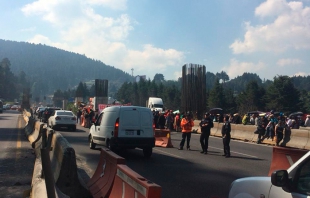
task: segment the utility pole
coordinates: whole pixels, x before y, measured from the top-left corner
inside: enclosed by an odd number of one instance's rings
[[[132,73],[132,77],[133,77],[133,73],[134,69],[133,68],[131,69]]]

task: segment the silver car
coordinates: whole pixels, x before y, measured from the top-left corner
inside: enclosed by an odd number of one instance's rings
[[[65,127],[72,131],[76,131],[76,117],[73,113],[72,111],[62,110],[55,110],[51,115],[48,120],[48,126],[53,129]]]

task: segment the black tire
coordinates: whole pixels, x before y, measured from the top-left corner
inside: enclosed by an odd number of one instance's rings
[[[152,154],[152,147],[146,147],[148,148],[143,148],[143,153],[145,158],[150,158]]]
[[[93,142],[92,136],[90,136],[89,139],[89,145],[90,149],[95,149],[96,147],[96,143]]]
[[[76,126],[73,126],[72,129],[73,132],[77,131],[76,130]]]
[[[115,149],[112,145],[111,147],[110,141],[111,140],[107,139],[106,146],[109,150],[114,151],[115,151]]]

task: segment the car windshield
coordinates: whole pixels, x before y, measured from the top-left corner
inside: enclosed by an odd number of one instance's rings
[[[73,116],[73,113],[71,112],[57,112],[57,115],[62,115],[69,116]]]

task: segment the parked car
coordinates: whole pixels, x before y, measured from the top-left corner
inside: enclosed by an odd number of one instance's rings
[[[12,105],[10,104],[6,104],[6,110],[10,110],[10,109]]]
[[[20,106],[18,105],[13,105],[13,107],[12,105],[10,109],[13,110],[19,110]]]
[[[73,113],[72,111],[62,110],[54,110],[48,120],[47,125],[51,128],[53,129],[65,127],[72,131],[76,131],[76,117]]]
[[[62,110],[59,108],[53,107],[49,107],[45,109],[43,110],[45,111],[43,111],[41,116],[40,119],[41,122],[47,123],[48,120],[52,113],[56,110]]]

